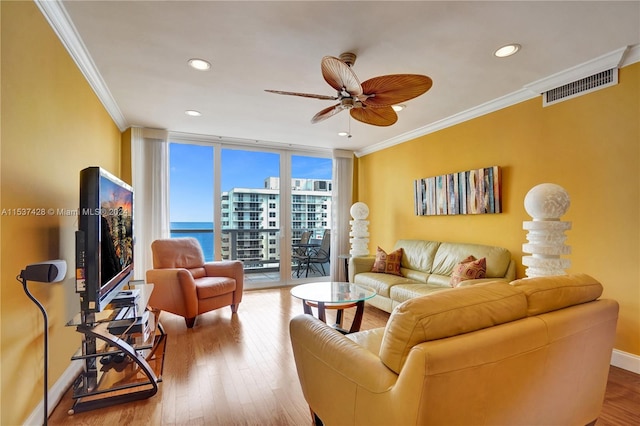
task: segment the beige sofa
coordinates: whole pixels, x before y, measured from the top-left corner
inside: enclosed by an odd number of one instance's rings
[[[290,321],[290,333],[297,370],[304,395],[312,411],[327,425],[580,425],[595,422],[602,406],[615,334],[618,311],[617,302],[600,298],[602,285],[587,275],[579,275],[523,279],[510,283],[494,282],[462,287],[412,299],[398,306],[391,315],[385,328],[363,331],[345,336],[312,316],[301,314]]]
[[[450,281],[453,269],[462,260],[471,255],[477,259],[486,258],[486,278],[463,281],[460,285],[462,286],[501,279],[510,282],[516,278],[515,264],[508,249],[486,245],[402,239],[397,241],[393,249],[403,248],[401,267],[402,276],[375,272],[371,272],[375,256],[351,258],[349,262],[349,281],[373,288],[378,294],[367,303],[390,313],[397,305],[411,298],[421,296],[451,288]]]

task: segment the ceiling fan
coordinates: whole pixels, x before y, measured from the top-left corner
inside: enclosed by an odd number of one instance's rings
[[[389,126],[395,123],[398,118],[392,106],[407,101],[423,94],[431,88],[432,80],[428,76],[413,74],[397,74],[380,76],[367,80],[361,84],[351,68],[355,62],[357,56],[353,53],[348,52],[340,55],[340,57],[326,56],[322,58],[321,65],[322,74],[326,82],[337,91],[337,95],[333,96],[272,90],[265,90],[272,93],[305,97],[326,100],[338,100],[338,103],[319,112],[311,119],[311,123],[318,123],[344,110],[349,110],[351,117],[363,123],[379,126]]]

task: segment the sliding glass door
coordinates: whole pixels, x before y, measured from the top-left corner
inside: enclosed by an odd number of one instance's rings
[[[300,279],[312,277],[328,277],[330,271],[328,258],[329,252],[322,247],[323,239],[330,238],[331,210],[332,200],[331,196],[332,186],[331,176],[332,170],[332,159],[293,155],[291,155],[291,221],[294,271],[293,276]]]
[[[238,259],[244,262],[247,289],[280,284],[284,285],[329,275],[328,262],[306,262],[295,256],[303,233],[307,231],[310,236],[310,243],[320,245],[323,236],[331,225],[331,178],[332,158],[304,155],[281,150],[258,150],[220,144],[198,144],[185,142],[170,143],[170,216],[172,237],[193,236],[201,242],[206,260]],[[309,257],[315,252],[309,251]]]
[[[222,259],[241,259],[244,264],[246,280],[252,282],[268,282],[281,281],[280,254],[280,153],[252,151],[231,148],[221,148],[221,203],[220,207]]]

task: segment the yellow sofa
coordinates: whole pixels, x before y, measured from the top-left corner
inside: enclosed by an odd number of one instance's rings
[[[596,420],[602,406],[615,334],[618,311],[618,302],[600,298],[603,286],[589,275],[577,275],[523,279],[511,282],[493,282],[458,288],[412,299],[398,306],[391,315],[385,328],[364,331],[344,336],[326,324],[308,315],[295,316],[290,323],[290,333],[297,370],[304,395],[312,411],[327,425],[578,425],[585,425]]]
[[[349,282],[360,284],[374,289],[378,294],[367,303],[390,313],[397,305],[411,298],[421,296],[451,288],[450,281],[453,270],[459,262],[471,255],[477,259],[486,258],[486,278],[467,280],[460,283],[461,286],[491,281],[499,279],[509,282],[516,278],[516,268],[510,252],[506,248],[476,244],[442,242],[423,240],[400,239],[396,243],[392,251],[402,248],[401,276],[383,273],[371,272],[376,256],[354,257],[349,260]]]

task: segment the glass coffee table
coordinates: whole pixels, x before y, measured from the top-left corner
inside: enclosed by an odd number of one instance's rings
[[[325,309],[333,309],[337,310],[336,319],[336,323],[333,327],[344,334],[351,333],[359,331],[361,324],[364,311],[364,302],[369,299],[373,298],[376,294],[375,290],[367,287],[346,282],[316,282],[296,286],[291,289],[292,296],[302,300],[304,312],[313,316],[312,307],[317,308],[318,313],[318,317],[321,321],[326,322]],[[343,318],[343,310],[352,307],[356,307],[356,312],[351,326],[349,330],[345,330],[342,326]]]

